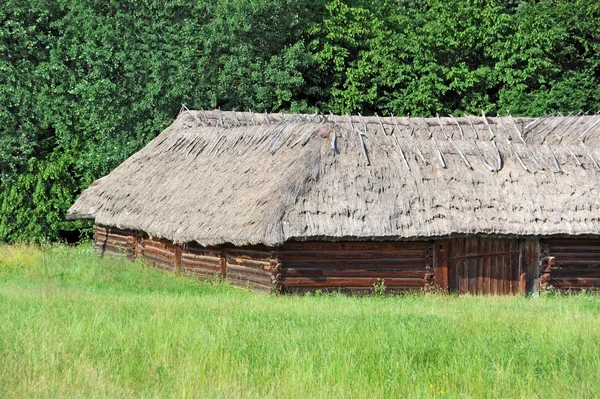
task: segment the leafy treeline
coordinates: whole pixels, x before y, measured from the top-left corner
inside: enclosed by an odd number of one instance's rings
[[[600,2],[593,0],[517,1],[331,0],[208,0],[197,2],[178,0],[3,0],[0,9],[0,241],[57,239],[60,231],[86,227],[86,223],[63,222],[65,211],[84,188],[144,145],[175,118],[183,102],[190,108],[214,108],[265,111],[403,114],[421,115],[474,113],[536,115],[554,112],[573,113],[600,110]]]

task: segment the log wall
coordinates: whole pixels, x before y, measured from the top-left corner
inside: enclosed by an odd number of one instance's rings
[[[315,242],[287,242],[279,250],[277,256],[280,271],[276,276],[278,286],[285,292],[324,290],[339,290],[357,292],[363,291],[370,292],[376,283],[384,282],[387,291],[399,291],[429,288],[433,279],[432,260],[433,244],[425,241],[413,242]]]
[[[136,233],[132,231],[119,229],[112,227],[105,227],[94,225],[94,247],[97,254],[101,256],[106,255],[125,256],[130,259],[135,258],[137,242]]]
[[[540,241],[540,250],[541,254],[540,265],[540,272],[543,284],[549,284],[561,290],[575,290],[588,289],[592,288],[596,289],[600,288],[600,239],[553,238],[555,239],[545,239]]]
[[[325,291],[372,292],[375,284],[384,283],[387,291],[398,291],[428,289],[432,287],[459,293],[484,294],[496,294],[537,293],[540,285],[551,285],[559,289],[600,288],[600,239],[521,239],[472,237],[430,241],[400,242],[288,242],[276,249],[261,246],[243,247],[226,246],[209,248],[192,243],[177,245],[168,240],[151,238],[143,233],[111,227],[94,226],[94,245],[97,254],[125,256],[131,259],[138,257],[157,267],[175,272],[209,278],[219,277],[228,280],[231,284],[263,292],[297,292],[321,290]]]

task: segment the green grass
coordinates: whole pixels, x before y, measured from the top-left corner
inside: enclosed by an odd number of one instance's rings
[[[507,398],[600,398],[600,296],[585,295],[532,298],[514,297],[463,297],[436,295],[416,295],[396,297],[351,297],[340,295],[293,297],[269,297],[219,284],[179,277],[124,260],[96,258],[89,244],[75,248],[63,246],[44,247],[0,246],[0,397],[228,397],[369,398],[373,397],[460,398],[502,397]]]

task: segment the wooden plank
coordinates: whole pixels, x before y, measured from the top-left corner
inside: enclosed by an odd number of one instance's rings
[[[600,288],[600,278],[569,278],[557,279],[551,278],[550,283],[553,287],[562,288],[579,287],[588,288]]]
[[[254,275],[254,276],[268,278],[270,282],[273,278],[273,274],[264,270],[235,265],[227,263],[227,273],[234,273],[239,275],[243,274]]]
[[[182,256],[182,262],[191,263],[196,262],[200,262],[212,264],[217,265],[217,266],[221,264],[221,258],[219,257],[207,256],[195,255],[183,253]]]
[[[526,240],[522,239],[524,240],[520,240],[519,263],[519,292],[521,295],[525,295],[527,291],[526,290],[526,271],[527,267],[526,256]]]
[[[484,257],[483,255],[485,250],[484,247],[486,239],[478,239],[478,252],[480,256],[476,260],[477,264],[476,265],[477,269],[476,282],[476,291],[478,295],[483,294],[484,290],[483,286],[484,272]]]
[[[284,262],[284,265],[291,268],[300,268],[304,267],[309,268],[357,268],[361,269],[368,268],[425,268],[425,259],[407,258],[409,259],[358,259],[338,260],[340,259],[330,260],[326,259],[320,260],[306,260],[288,261]]]
[[[312,268],[314,269],[304,268],[299,269],[291,268],[283,268],[281,272],[282,278],[291,277],[357,277],[388,278],[419,278],[424,279],[429,277],[431,273],[424,269],[328,269]]]
[[[547,239],[543,240],[544,244],[548,245],[551,247],[571,247],[576,246],[574,247],[585,246],[595,246],[600,247],[600,239],[591,239],[569,238],[562,238],[560,239]]]
[[[270,261],[258,261],[245,258],[233,257],[228,255],[225,257],[227,264],[232,264],[244,266],[254,268],[270,270]]]
[[[549,253],[554,254],[579,254],[588,253],[592,256],[600,254],[600,246],[575,246],[567,247],[561,246],[559,247],[548,247]]]
[[[180,247],[178,246],[176,246],[175,250],[174,261],[174,265],[175,273],[178,274],[179,274],[179,270],[181,265],[182,257],[182,251]]]
[[[535,295],[539,295],[539,250],[540,252],[539,241],[536,239],[526,239],[526,281],[526,292]]]
[[[374,283],[379,279],[375,278],[346,278],[324,277],[307,278],[305,277],[294,277],[292,278],[284,278],[280,281],[287,287],[341,287],[345,286],[366,287],[372,287]],[[423,287],[427,284],[427,280],[414,278],[391,278],[385,280],[386,287],[396,287],[400,286],[407,287]]]
[[[553,269],[551,273],[552,278],[556,279],[571,278],[600,278],[600,268],[595,269]]]
[[[468,292],[473,294],[477,294],[477,257],[473,256],[477,254],[478,246],[478,241],[479,241],[476,237],[468,238],[468,250],[467,255],[470,255],[466,261],[468,266]]]
[[[279,254],[279,258],[284,261],[291,260],[331,259],[382,259],[422,258],[425,259],[427,255],[426,250],[418,249],[419,250],[411,249],[407,250],[365,250],[359,251],[351,250],[307,251],[283,251]]]
[[[227,281],[234,283],[245,282],[251,282],[255,284],[262,285],[267,287],[271,285],[271,278],[264,277],[243,273],[232,272],[231,270],[228,270],[227,275]]]
[[[556,256],[555,267],[560,268],[584,268],[588,267],[595,268],[600,267],[600,259],[596,260],[588,260],[590,259],[582,260],[570,260],[566,261],[562,260],[559,256]]]
[[[200,262],[182,262],[181,266],[182,270],[183,268],[190,269],[202,269],[210,271],[219,274],[221,270],[220,264],[218,265]]]
[[[263,251],[249,250],[241,248],[226,248],[228,256],[245,259],[248,259],[256,261],[269,262],[273,255],[272,251]]]
[[[492,239],[485,239],[483,253],[485,256],[483,260],[483,294],[491,294],[491,265],[492,259],[490,255],[491,251]]]
[[[434,287],[448,292],[450,287],[449,282],[448,257],[448,240],[439,240],[434,243],[434,255],[433,259],[434,277]]]
[[[143,254],[150,253],[154,254],[158,256],[162,256],[170,259],[175,257],[175,251],[170,252],[172,251],[162,249],[157,247],[142,245],[142,252]]]
[[[311,250],[315,251],[322,250],[352,250],[356,251],[373,250],[386,250],[409,249],[417,249],[425,251],[428,246],[428,241],[404,241],[392,242],[388,241],[382,242],[334,242],[312,241],[308,241],[306,242],[288,242],[284,243],[280,250],[282,254],[288,251],[298,251]]]
[[[221,247],[220,258],[220,274],[221,278],[226,279],[228,275],[227,262],[227,249],[223,247],[222,249]]]
[[[573,252],[557,253],[553,252],[553,256],[562,261],[581,260],[595,260],[600,261],[600,252],[580,252],[582,253]]]

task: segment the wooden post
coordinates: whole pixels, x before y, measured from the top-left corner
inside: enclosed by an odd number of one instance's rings
[[[449,291],[448,272],[448,254],[447,250],[448,244],[448,240],[439,240],[434,242],[434,287],[445,291]]]
[[[525,239],[525,246],[523,259],[524,263],[521,265],[521,269],[525,274],[525,293],[535,296],[539,295],[539,264],[540,260],[539,247],[539,243],[538,239]]]
[[[181,245],[175,245],[174,267],[176,275],[179,275],[182,256],[182,250],[180,246]]]
[[[220,262],[221,260],[220,269],[220,276],[224,281],[227,277],[227,251],[225,247],[221,247],[221,256]]]

